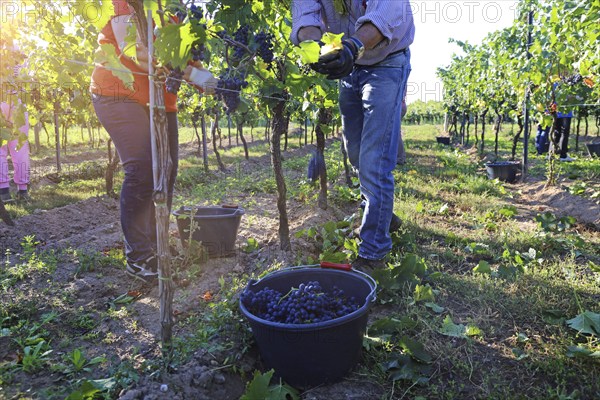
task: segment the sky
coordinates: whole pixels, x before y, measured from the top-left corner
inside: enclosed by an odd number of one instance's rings
[[[463,41],[467,41],[471,44],[480,44],[488,33],[511,26],[516,14],[518,0],[411,0],[416,30],[414,43],[410,46],[412,71],[409,79],[407,93],[407,105],[415,101],[442,100],[442,85],[436,74],[436,68],[448,65],[454,53],[461,53],[460,48],[455,44],[447,42],[451,38]]]

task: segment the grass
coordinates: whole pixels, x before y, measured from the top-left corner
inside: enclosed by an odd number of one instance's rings
[[[440,128],[432,126],[405,126],[403,130],[409,162],[394,171],[396,183],[394,210],[404,222],[401,231],[394,235],[389,267],[379,278],[378,302],[372,307],[363,357],[350,381],[366,377],[382,388],[382,398],[461,399],[596,399],[600,393],[598,360],[587,353],[600,351],[599,335],[580,333],[566,323],[585,312],[600,313],[600,236],[597,230],[576,225],[557,231],[519,213],[512,200],[519,195],[513,186],[486,178],[484,162],[494,156],[481,157],[471,150],[434,144]],[[258,157],[268,157],[268,144],[260,142],[251,147],[251,162],[243,162],[243,151],[238,147],[221,152],[229,170],[219,172],[212,157],[209,172],[205,172],[201,159],[192,156],[181,160],[175,207],[192,203],[237,203],[256,213],[259,198],[274,199],[275,185],[269,163],[252,162]],[[218,300],[205,304],[179,324],[188,334],[176,339],[174,365],[184,364],[198,348],[236,353],[221,363],[234,373],[244,374],[239,359],[247,356],[254,343],[237,309],[237,296],[249,278],[244,274],[234,274],[221,284]],[[36,309],[36,302],[16,293],[0,310],[0,332],[16,335],[24,342],[38,335],[45,343],[32,360],[31,368],[37,368],[54,357],[51,353],[42,356],[47,349],[56,349],[56,343],[48,341],[52,321],[45,322]],[[102,175],[98,173],[65,175],[60,183],[33,193],[39,203],[25,206],[10,206],[9,211],[22,216],[43,205],[50,207],[102,192]],[[93,342],[100,339],[92,332],[102,318],[117,320],[136,331],[136,315],[124,307],[100,311],[78,307],[66,292],[60,297],[57,287],[55,305],[69,325]],[[588,159],[580,152],[577,162],[559,165],[562,182],[578,194],[594,201],[600,174],[600,159]],[[310,154],[297,157],[290,155],[284,161],[289,198],[307,208],[315,203],[316,188],[304,180]],[[353,209],[359,200],[356,191],[345,186],[338,142],[326,151],[329,181],[337,184],[329,191],[331,201],[340,208]],[[329,253],[352,253],[352,240],[344,229],[326,231],[327,245],[320,234],[302,236]],[[127,362],[105,366],[107,373],[124,387],[139,379],[140,370],[149,373],[159,368],[150,361],[142,368]],[[119,254],[110,254],[107,261],[101,255],[70,250],[67,255],[78,260],[78,276],[101,266],[123,265]],[[30,274],[49,274],[56,266],[56,255],[39,256],[25,252],[15,265]],[[530,174],[544,177],[545,159],[532,154]],[[10,287],[24,278],[10,267],[0,273]],[[500,159],[509,158],[508,125],[501,135]],[[20,372],[0,367],[0,381],[10,382],[11,375]],[[104,346],[114,346],[119,339],[108,334],[103,336]],[[256,273],[276,267],[256,260]],[[188,279],[197,279],[198,265],[187,268]],[[392,275],[418,264],[424,271]],[[297,264],[309,261],[306,254],[295,254]],[[379,321],[387,321],[387,330],[374,328]],[[493,151],[493,140],[486,140],[486,148]],[[42,204],[46,191],[52,199]],[[289,146],[297,147],[296,139]]]

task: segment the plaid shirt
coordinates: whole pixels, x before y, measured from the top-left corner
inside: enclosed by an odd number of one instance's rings
[[[335,11],[334,0],[292,0],[292,13],[293,21],[291,39],[294,44],[299,44],[298,32],[302,27],[313,26],[318,27],[322,32],[343,33],[347,36],[352,36],[364,23],[372,23],[380,32],[384,36],[384,40],[373,49],[365,51],[364,56],[356,63],[363,65],[373,65],[383,60],[391,53],[407,48],[413,42],[415,30],[412,11],[409,0],[345,0],[347,13],[341,14]]]

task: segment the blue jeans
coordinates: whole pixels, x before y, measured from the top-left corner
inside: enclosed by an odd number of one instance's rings
[[[150,121],[148,108],[133,102],[128,103],[108,96],[93,95],[93,104],[99,120],[110,136],[116,148],[122,163],[125,175],[120,196],[120,219],[125,241],[125,254],[128,262],[142,262],[156,253],[156,230],[155,211],[153,199],[154,184],[153,179]],[[168,205],[171,209],[174,182],[177,174],[178,158],[178,130],[177,115],[174,111],[167,114],[170,156],[173,164],[173,168],[168,185]]]
[[[352,74],[340,81],[339,105],[342,117],[344,143],[350,163],[358,170],[361,192],[366,201],[360,233],[362,241],[359,247],[359,256],[374,260],[384,258],[393,246],[389,231],[389,227],[393,211],[394,191],[394,179],[392,173],[396,163],[401,117],[401,106],[410,68],[410,53],[408,49],[404,52],[391,55],[376,65],[370,66],[356,66]]]

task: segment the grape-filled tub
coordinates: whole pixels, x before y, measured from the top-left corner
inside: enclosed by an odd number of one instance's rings
[[[343,265],[323,263],[320,266],[303,266],[287,268],[269,274],[258,281],[251,280],[245,290],[255,294],[267,287],[284,294],[309,282],[318,282],[324,291],[341,290],[348,298],[352,297],[358,301],[358,308],[348,314],[324,321],[303,323],[288,323],[274,322],[260,317],[252,313],[243,301],[244,295],[240,296],[240,309],[248,320],[266,368],[273,368],[276,375],[282,378],[286,383],[299,388],[306,388],[340,380],[350,372],[357,364],[361,353],[363,338],[366,329],[370,305],[375,299],[376,283],[369,275],[350,269],[350,265]]]

